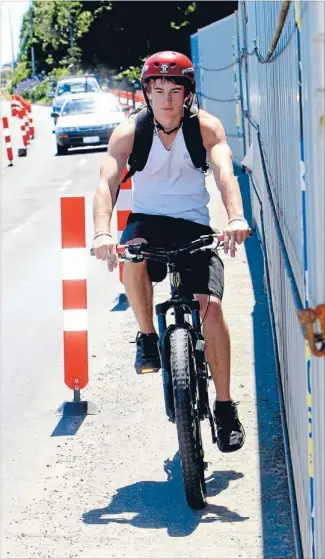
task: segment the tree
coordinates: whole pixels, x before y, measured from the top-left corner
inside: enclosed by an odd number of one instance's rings
[[[42,71],[48,73],[58,68],[67,68],[72,64],[85,70],[95,71],[100,68],[105,77],[115,76],[121,72],[133,81],[138,77],[143,61],[149,54],[161,50],[170,49],[180,51],[190,56],[190,36],[200,28],[232,13],[237,6],[237,2],[184,2],[155,0],[155,2],[141,1],[120,1],[110,2],[106,0],[95,1],[57,0],[32,0],[32,39],[29,13],[25,15],[22,26],[19,58],[30,70],[31,54],[31,47],[33,43],[38,73]]]
[[[29,13],[25,13],[21,31],[19,60],[30,60],[30,48],[33,43],[37,65],[37,73],[50,70],[61,66],[66,67],[71,64],[80,65],[82,58],[82,51],[79,45],[80,41],[84,34],[88,33],[94,18],[92,11],[84,9],[83,2],[72,0],[53,0],[45,2],[41,0],[33,0],[31,5],[32,13],[32,39],[30,26]]]

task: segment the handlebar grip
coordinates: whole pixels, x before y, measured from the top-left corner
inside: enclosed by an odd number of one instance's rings
[[[224,234],[221,233],[220,235],[218,232],[217,237],[219,242],[224,242],[225,238]],[[252,237],[252,231],[249,227],[248,231],[249,235],[248,233],[248,238]]]

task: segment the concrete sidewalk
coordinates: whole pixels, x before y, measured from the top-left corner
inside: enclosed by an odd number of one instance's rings
[[[238,248],[235,259],[220,253],[225,265],[224,313],[230,329],[232,349],[232,398],[238,402],[239,415],[246,431],[246,443],[242,450],[230,455],[222,454],[212,447],[209,427],[204,428],[204,443],[210,465],[207,475],[211,477],[208,486],[208,500],[223,525],[217,529],[223,546],[216,546],[213,553],[204,556],[219,558],[295,558],[295,552],[283,441],[272,340],[266,293],[264,289],[263,272],[263,260],[258,238],[254,233],[252,238]],[[212,226],[221,230],[227,223],[227,215],[213,177],[209,175],[206,180],[211,198],[209,206]],[[239,179],[243,196],[247,204],[249,193],[248,177],[241,175]],[[167,281],[155,289],[157,301],[167,297],[169,285]],[[210,525],[204,529],[206,541],[210,540],[215,529]],[[211,406],[214,399],[214,388],[211,382],[210,391]]]

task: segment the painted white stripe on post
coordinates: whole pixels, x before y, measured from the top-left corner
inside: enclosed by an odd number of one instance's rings
[[[70,310],[63,310],[63,327],[65,332],[71,331],[72,332],[83,331],[87,331],[87,309],[74,309]]]
[[[118,196],[117,203],[117,211],[122,211],[127,210],[131,211],[132,205],[132,190],[130,189],[121,189]]]
[[[68,248],[62,249],[62,280],[72,280],[87,279],[86,249],[85,248]]]

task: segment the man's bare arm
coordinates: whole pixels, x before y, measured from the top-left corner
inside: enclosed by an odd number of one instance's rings
[[[110,233],[111,219],[114,205],[121,176],[125,167],[129,156],[132,151],[134,139],[134,123],[131,119],[119,125],[114,131],[110,139],[107,152],[104,157],[100,171],[100,178],[95,193],[93,205],[93,216],[95,233],[104,232]]]
[[[202,111],[203,115],[200,119],[201,130],[203,141],[207,151],[211,167],[218,187],[221,193],[222,200],[227,212],[229,220],[235,217],[244,217],[242,199],[239,187],[238,182],[233,172],[232,153],[226,139],[224,128],[219,119]]]

